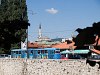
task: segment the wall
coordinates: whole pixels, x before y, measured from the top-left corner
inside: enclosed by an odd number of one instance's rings
[[[86,61],[84,60],[54,60],[42,59],[38,60],[38,59],[33,60],[27,59],[29,60],[25,59],[0,59],[0,75],[100,75],[100,70],[98,68],[99,65],[98,64],[94,67],[89,66],[88,63],[86,66]]]

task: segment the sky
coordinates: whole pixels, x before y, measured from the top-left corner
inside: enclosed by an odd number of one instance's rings
[[[78,28],[82,28],[82,29],[87,27],[91,27],[94,22],[99,22],[100,20],[100,0],[26,0],[28,16],[29,21],[30,25],[28,28],[28,39],[29,41],[33,41],[37,40],[38,34],[38,30],[40,23],[42,27],[42,35],[45,36],[46,36],[52,39],[55,38],[70,38],[74,31]]]

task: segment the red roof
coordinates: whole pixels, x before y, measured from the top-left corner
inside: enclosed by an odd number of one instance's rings
[[[36,43],[32,43],[28,42],[28,48],[38,48],[38,44]]]
[[[40,44],[36,43],[32,43],[28,42],[28,48],[46,48],[51,47],[51,46]]]
[[[70,47],[74,48],[77,47],[73,45],[76,43],[73,42],[69,44],[66,43],[68,42],[65,42],[63,43],[52,45],[53,48],[57,48],[64,49],[69,49]]]

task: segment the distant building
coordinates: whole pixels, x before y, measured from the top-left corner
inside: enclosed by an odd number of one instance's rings
[[[61,42],[62,38],[50,39],[49,37],[45,36],[42,35],[42,28],[40,23],[38,31],[38,40],[34,42],[28,42],[28,48],[50,48],[53,44],[57,44]]]
[[[57,41],[61,42],[63,41],[61,40],[65,38],[55,38],[56,39],[51,39],[51,41]]]
[[[51,39],[46,36],[43,36],[39,38],[39,41],[50,41]]]

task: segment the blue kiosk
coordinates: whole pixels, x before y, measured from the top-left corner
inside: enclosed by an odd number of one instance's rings
[[[74,51],[66,50],[61,52],[61,55],[64,55],[65,58],[74,59],[86,59],[80,56],[87,56],[88,52],[90,52],[90,50],[88,49],[84,49],[86,50],[72,50]]]

